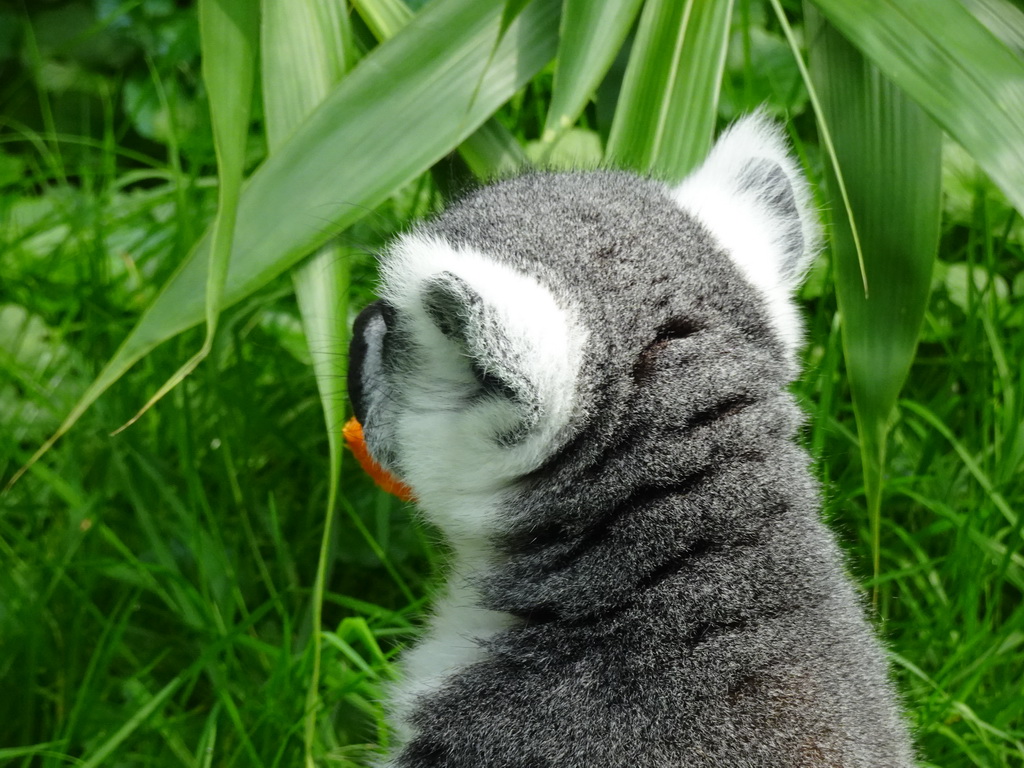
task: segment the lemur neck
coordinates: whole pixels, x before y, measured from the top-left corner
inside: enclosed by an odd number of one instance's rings
[[[627,448],[606,454],[601,470],[579,472],[575,483],[538,488],[520,504],[536,522],[499,541],[501,557],[483,589],[488,607],[526,617],[542,616],[573,621],[642,603],[646,593],[672,593],[682,601],[697,582],[713,591],[728,590],[732,579],[737,590],[759,595],[771,586],[780,570],[764,566],[761,585],[748,584],[749,567],[774,556],[795,561],[781,571],[800,570],[799,542],[818,534],[815,485],[807,469],[807,456],[791,442],[795,409],[787,395],[775,401],[749,404],[698,434],[696,430],[634,435]]]

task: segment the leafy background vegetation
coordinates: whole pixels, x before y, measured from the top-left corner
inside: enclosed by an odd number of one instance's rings
[[[254,176],[238,210],[239,236],[270,237],[301,215],[312,221],[290,264],[320,245],[328,247],[292,277],[273,270],[239,290],[229,273],[206,361],[130,428],[111,437],[202,346],[204,330],[179,331],[202,320],[208,286],[202,264],[176,304],[197,308],[93,404],[76,425],[0,499],[0,762],[26,766],[364,765],[375,745],[387,742],[378,701],[400,644],[411,639],[444,559],[443,545],[404,505],[376,491],[348,459],[331,475],[344,408],[343,348],[347,316],[371,297],[375,253],[392,234],[482,177],[521,163],[586,165],[608,157],[665,175],[682,172],[705,148],[713,128],[760,104],[789,121],[795,145],[822,188],[822,206],[841,230],[843,207],[824,139],[790,45],[821,22],[796,2],[737,1],[730,18],[716,3],[695,3],[698,34],[684,41],[678,65],[684,73],[724,51],[720,89],[713,70],[681,97],[694,115],[663,113],[668,126],[694,119],[691,145],[669,150],[641,143],[654,134],[639,119],[671,57],[655,32],[679,27],[678,4],[647,1],[660,24],[633,23],[640,2],[613,3],[621,16],[587,21],[585,3],[565,2],[581,26],[563,27],[559,51],[535,35],[534,70],[492,97],[474,72],[467,77],[483,106],[475,124],[462,125],[440,88],[420,88],[414,78],[462,38],[457,29],[404,68],[402,57],[389,59],[394,93],[372,95],[383,106],[372,129],[402,139],[394,154],[423,159],[396,171],[346,133],[330,153],[304,157],[294,137],[310,137],[326,107],[354,124],[335,88],[380,41],[420,35],[410,20],[423,3],[305,1],[264,5],[263,78],[233,152],[245,172],[285,179],[303,161],[326,177],[393,173],[381,189],[336,195],[297,213],[284,193],[253,222]],[[824,485],[827,514],[849,552],[849,567],[868,590],[919,740],[922,766],[1024,766],[1024,518],[1024,398],[1020,386],[1024,352],[1024,224],[1006,197],[1015,147],[997,188],[974,162],[1006,149],[991,138],[967,151],[947,139],[942,160],[942,221],[936,265],[926,259],[916,279],[929,289],[915,359],[893,416],[883,404],[882,454],[872,448],[854,411],[834,284],[844,257],[841,233],[819,261],[803,293],[809,325],[805,376],[797,389],[810,418],[804,436]],[[219,165],[208,92],[224,93],[203,71],[197,7],[172,0],[0,2],[0,480],[7,481],[57,429],[148,316],[216,215],[226,227],[224,152]],[[834,75],[841,48],[809,59],[841,156],[857,143],[839,113],[859,70]],[[994,0],[963,3],[1003,41],[999,55],[1022,56],[1020,11]],[[561,3],[511,3],[499,8],[501,30],[519,35],[519,11],[551,28]],[[602,75],[574,94],[558,81],[596,49],[599,60],[581,68]],[[875,165],[876,188],[914,183]],[[874,348],[887,343],[885,325],[868,329]],[[858,205],[858,178],[849,173],[850,201]],[[218,20],[206,15],[207,47]],[[650,54],[634,65],[629,45]],[[436,0],[424,12],[461,4]]]

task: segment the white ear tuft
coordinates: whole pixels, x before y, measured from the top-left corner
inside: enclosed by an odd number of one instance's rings
[[[420,349],[421,366],[403,386],[408,409],[397,425],[400,444],[411,448],[403,458],[403,479],[413,487],[422,503],[429,506],[433,498],[449,498],[453,489],[466,490],[496,489],[538,467],[550,451],[552,442],[570,420],[575,404],[577,381],[587,334],[572,307],[563,305],[539,280],[467,245],[450,243],[441,237],[412,233],[401,236],[383,257],[381,296],[404,318],[404,326]],[[458,378],[452,367],[470,372],[492,397],[469,402],[450,385]],[[473,515],[459,523],[464,529],[477,518]]]
[[[761,110],[734,123],[717,141],[703,165],[670,192],[677,203],[703,223],[747,278],[766,298],[777,329],[791,350],[800,345],[801,333],[799,319],[791,298],[820,246],[820,229],[813,209],[810,191],[797,163],[790,154],[782,130]]]

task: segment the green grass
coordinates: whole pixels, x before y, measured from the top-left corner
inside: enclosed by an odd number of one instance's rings
[[[880,576],[872,579],[870,522],[860,470],[854,418],[842,369],[830,295],[816,297],[810,302],[812,326],[807,373],[800,388],[811,416],[807,437],[826,490],[826,514],[850,551],[849,567],[866,587],[879,589],[878,616],[920,745],[922,766],[1024,766],[1024,702],[1019,685],[1024,676],[1024,546],[1022,542],[1024,405],[1020,387],[1024,349],[1019,307],[1006,296],[997,299],[995,285],[1014,280],[1021,270],[1021,246],[992,233],[1010,230],[1017,215],[1004,210],[996,222],[982,214],[989,190],[980,190],[973,201],[979,214],[968,226],[948,224],[922,342],[903,395],[891,437],[883,492]],[[983,287],[960,292],[953,276],[967,263],[989,278]]]
[[[304,711],[313,663],[314,584],[329,488],[328,438],[292,283],[280,277],[221,316],[211,355],[188,380],[130,429],[110,437],[202,343],[201,328],[175,338],[131,370],[0,501],[0,763],[16,766],[293,766],[303,763],[305,724],[313,718],[313,755],[321,765],[358,766],[386,737],[378,701],[399,647],[412,638],[445,554],[434,532],[415,523],[410,508],[378,493],[350,461],[343,465],[322,613],[322,666],[315,712]],[[797,388],[809,416],[804,436],[824,486],[825,511],[849,553],[849,567],[866,589],[878,588],[878,617],[918,740],[922,766],[1024,766],[1024,391],[1024,223],[957,148],[946,148],[946,223],[923,335],[890,439],[883,496],[879,577],[873,576],[870,522],[827,254],[804,291],[808,322],[807,373]],[[28,77],[3,80],[0,131],[0,482],[5,482],[55,429],[131,329],[214,215],[216,187],[209,142],[154,133],[153,116],[120,98],[116,78],[84,109]],[[802,89],[778,56],[781,37],[763,17],[727,71],[723,115],[763,101],[791,114],[812,162],[817,156]],[[412,218],[437,207],[440,189],[465,183],[463,162],[452,158],[392,196],[340,238],[352,267],[351,307],[367,302],[374,277],[373,252]],[[523,145],[542,136],[551,80],[550,69],[498,114],[494,136],[510,130]],[[136,90],[184,94],[185,67],[159,58],[123,77]],[[584,126],[606,135],[609,125],[598,104],[584,112]],[[200,100],[167,107],[182,122]],[[747,25],[753,4],[741,3],[736,16]]]
[[[131,374],[49,458],[0,499],[0,680],[13,695],[0,697],[0,764],[61,765],[73,755],[99,765],[200,765],[208,745],[216,765],[295,765],[301,758],[304,691],[309,679],[310,595],[327,495],[326,436],[294,298],[283,280],[224,317],[211,360],[139,424],[115,437],[109,436],[198,343],[198,332],[182,338]],[[86,168],[63,166],[60,174],[43,171],[3,191],[0,207],[3,234],[0,299],[0,474],[8,479],[57,422],[126,332],[182,252],[175,223],[209,220],[213,188],[202,179],[183,179],[190,193],[179,197],[176,184],[136,182],[130,192],[118,192],[123,176],[86,178]],[[345,467],[346,500],[333,542],[331,589],[324,606],[325,651],[318,748],[341,765],[378,737],[378,686],[397,638],[410,633],[418,595],[435,556],[431,542],[409,524],[407,511],[371,489],[358,471]],[[387,204],[373,219],[374,227],[349,234],[371,251],[419,204],[411,193],[404,204]],[[360,277],[356,300],[362,302],[373,271],[371,257],[357,252],[353,268]]]

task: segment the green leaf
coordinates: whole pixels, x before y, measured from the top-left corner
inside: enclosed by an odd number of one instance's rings
[[[149,400],[121,429],[130,425],[193,371],[211,352],[216,331],[232,252],[238,207],[243,177],[253,94],[259,23],[258,9],[248,0],[200,0],[198,9],[202,49],[202,74],[208,94],[218,171],[218,210],[212,227],[210,253],[207,264],[205,294],[206,335],[200,348]]]
[[[1024,59],[1014,41],[1024,38],[1024,14],[1004,0],[988,0],[970,3],[990,22],[995,13],[999,24],[1011,25],[999,37],[957,0],[811,0],[824,16],[875,65],[935,119],[944,130],[965,147],[1020,211],[1024,210]]]
[[[524,9],[529,4],[530,0],[505,0],[499,31],[499,39],[503,37],[513,22]]]
[[[817,14],[810,10],[806,16],[813,84],[832,136],[837,162],[844,180],[850,208],[863,251],[863,276],[850,223],[838,198],[835,174],[826,173],[833,199],[832,248],[846,362],[860,436],[866,490],[872,520],[876,574],[878,569],[881,491],[889,421],[913,359],[928,297],[939,238],[941,177],[941,132],[928,116]]]
[[[348,19],[335,0],[264,0],[264,23],[262,28],[263,94],[268,143],[272,156],[310,113],[319,105],[343,75],[352,44]],[[345,349],[347,342],[347,304],[349,263],[341,246],[332,245],[325,247],[293,272],[299,306],[324,408],[332,451],[340,446],[338,433],[344,417],[345,398],[337,383],[345,378]]]
[[[219,175],[218,211],[211,234],[211,253],[206,288],[206,318],[208,330],[204,348],[209,351],[220,310],[234,238],[237,210],[244,171],[245,157],[252,102],[257,54],[259,19],[258,9],[248,0],[200,0],[199,5],[203,79],[208,93]]]
[[[310,611],[313,666],[307,690],[304,736],[306,766],[314,766],[313,749],[318,706],[321,664],[321,609],[330,555],[334,514],[337,506],[343,450],[341,431],[345,416],[346,393],[337,383],[346,380],[350,260],[344,247],[336,244],[325,246],[291,273],[325,417],[330,455],[328,500]],[[347,61],[355,59],[348,16],[339,0],[264,0],[264,21],[262,33],[264,107],[269,148],[272,156],[345,74]]]
[[[546,142],[551,142],[575,123],[592,94],[612,64],[636,17],[642,0],[565,0],[556,68],[550,104],[542,139]]]
[[[547,168],[572,170],[597,168],[601,165],[603,158],[603,149],[600,137],[596,132],[581,128],[571,128],[558,136],[553,143],[540,141],[532,142],[526,148],[527,156],[539,166]]]
[[[495,119],[489,119],[460,145],[458,150],[466,164],[477,178],[485,179],[520,169],[526,164],[526,157],[522,148],[513,135]],[[353,0],[353,5],[376,38],[382,42],[394,36],[412,20],[413,14],[403,0]],[[510,14],[510,7],[506,5],[505,15]]]
[[[262,0],[263,21],[261,29],[262,83],[265,119],[269,149],[273,153],[322,101],[348,70],[348,62],[355,59],[348,16],[339,0]]]
[[[655,172],[670,180],[680,179],[703,159],[710,148],[715,126],[733,2],[728,0],[648,0],[642,13],[637,35],[626,71],[608,143],[607,154],[615,164],[644,172]]]
[[[379,41],[383,41],[395,36],[401,29],[405,27],[414,16],[413,12],[403,0],[352,0],[352,4],[374,36]]]
[[[459,153],[475,176],[480,179],[486,179],[520,170],[527,164],[527,158],[523,148],[509,130],[492,117],[458,147]]]
[[[514,21],[496,48],[502,8],[475,0],[438,0],[425,8],[407,28],[367,56],[254,174],[243,190],[222,303],[227,307],[252,293],[344,229],[451,151],[549,61],[556,49],[559,6],[556,0],[534,0]],[[211,241],[208,232],[167,284],[55,434],[30,461],[38,459],[110,385],[152,348],[202,320],[206,293],[205,281]]]
[[[1001,0],[963,0],[963,4],[968,10],[1012,51],[1019,56],[1024,54],[1024,11],[1019,7]]]

